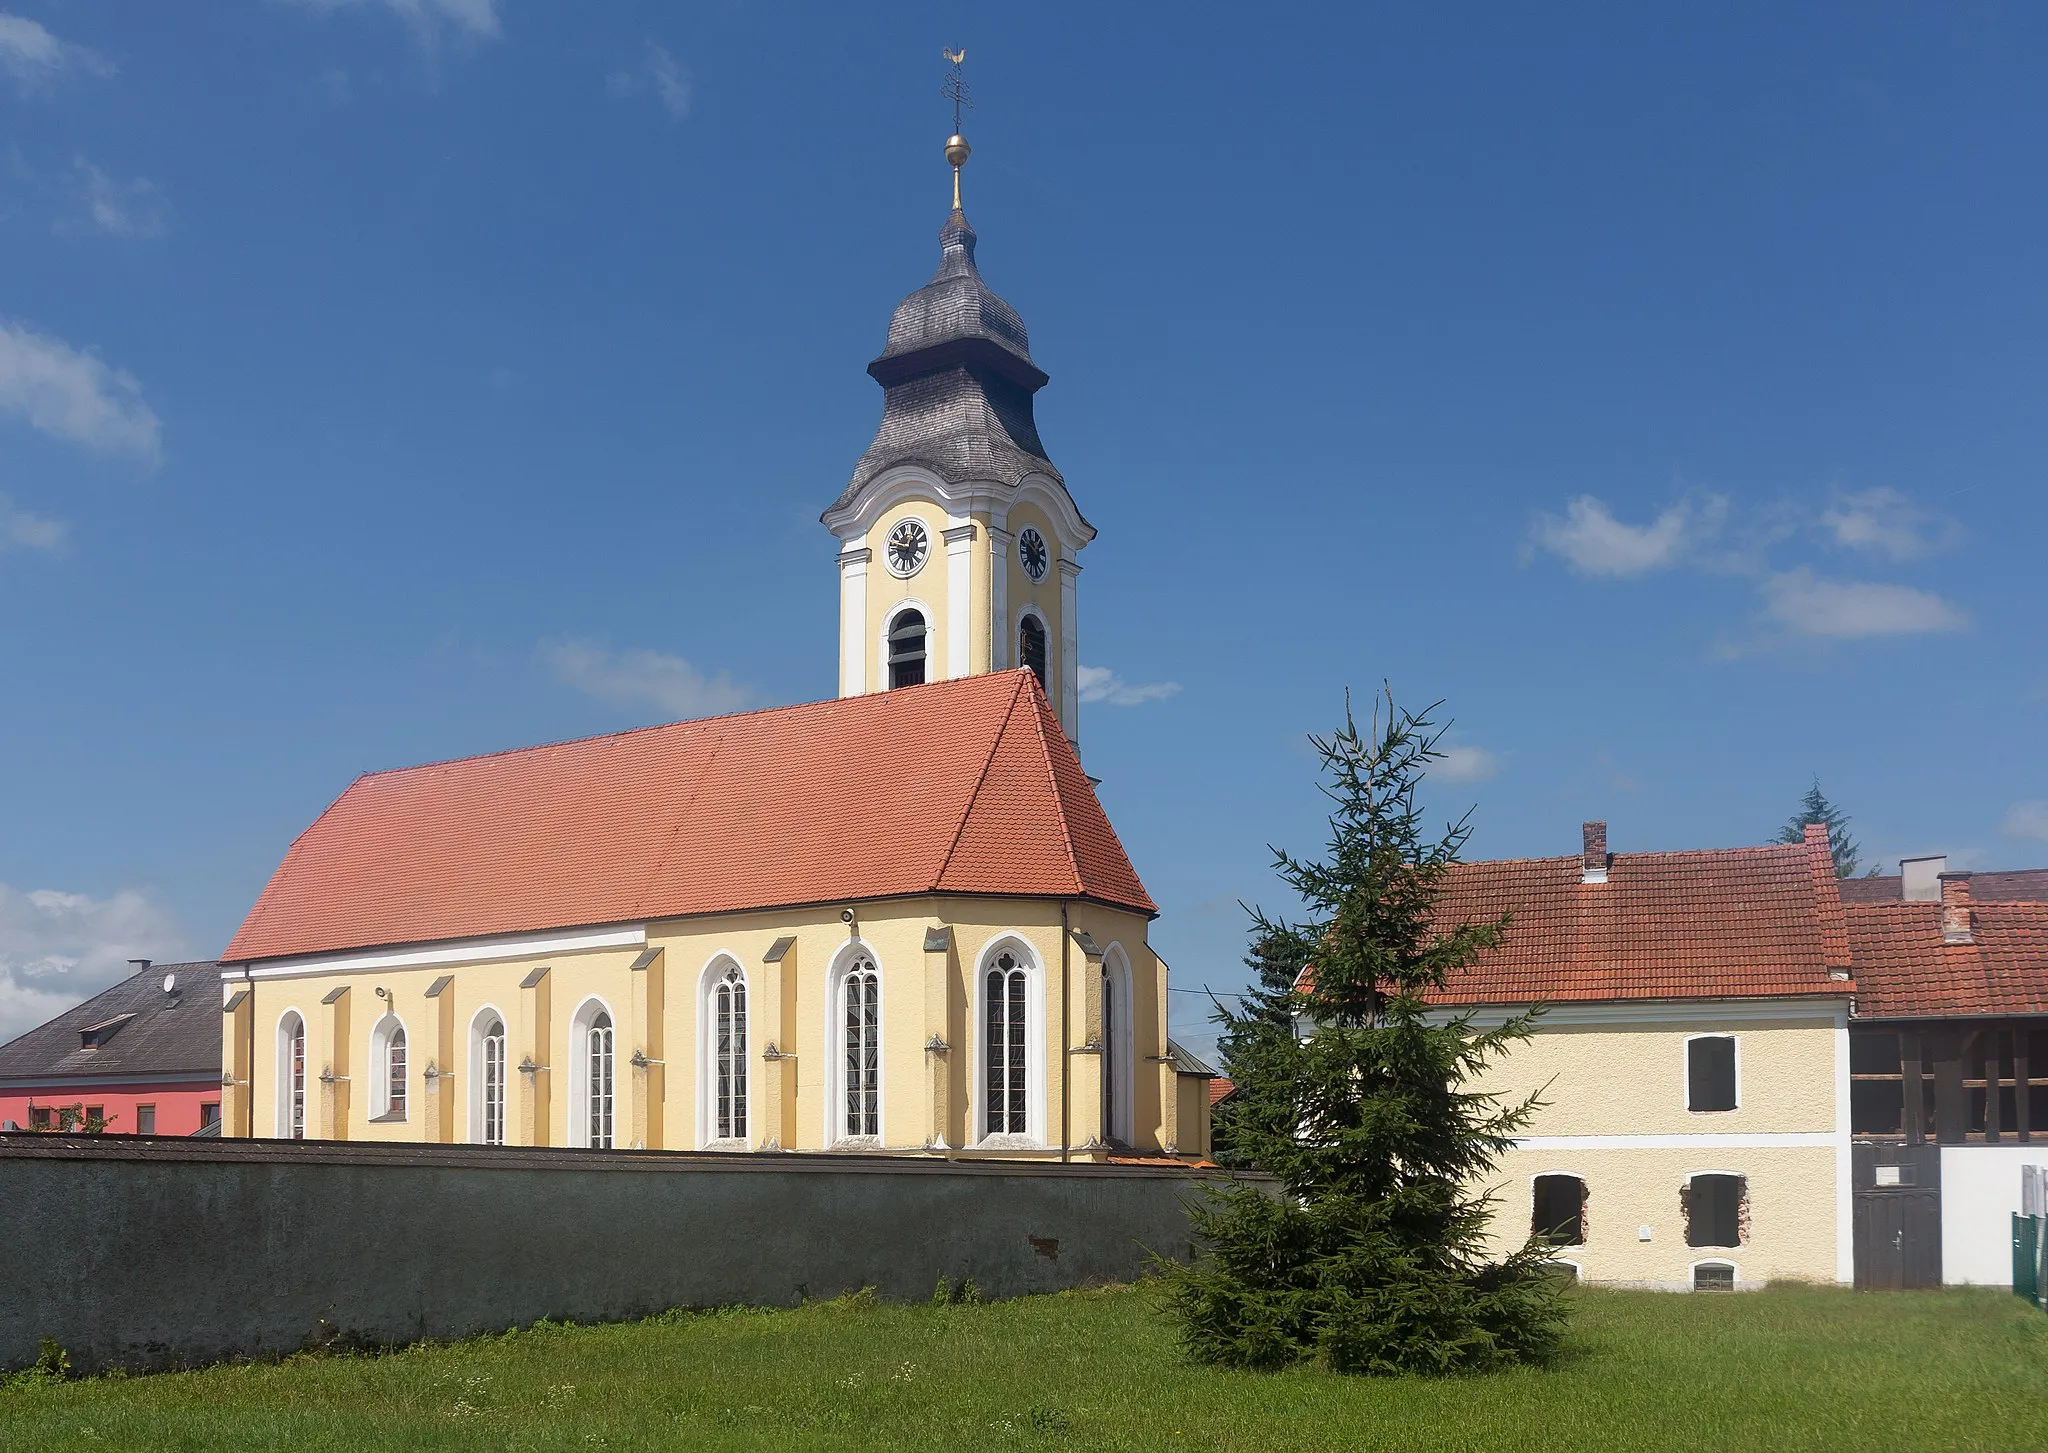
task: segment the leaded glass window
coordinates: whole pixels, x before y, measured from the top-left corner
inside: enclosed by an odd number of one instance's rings
[[[1028,972],[1012,953],[1003,952],[988,971],[985,982],[986,1134],[1029,1134],[1027,1111],[1028,1094],[1027,1035]]]
[[[305,1138],[306,1078],[306,1041],[304,1021],[294,1015],[287,1031],[286,1097],[287,1101],[286,1135],[298,1141]]]
[[[611,1148],[614,1143],[614,1038],[613,1023],[608,1012],[599,1009],[586,1032],[586,1053],[588,1065],[588,1144],[594,1148]]]
[[[387,1037],[385,1049],[386,1092],[386,1115],[403,1119],[407,1110],[407,1043],[406,1032],[402,1026],[394,1026]]]
[[[845,1104],[842,1132],[849,1137],[879,1137],[879,980],[874,962],[865,958],[856,959],[843,980],[844,1021],[843,1032]]]
[[[720,1140],[744,1140],[747,1135],[747,1015],[745,980],[735,964],[713,988],[714,1050],[714,1137]]]
[[[489,1146],[506,1144],[505,1124],[506,1104],[506,1031],[502,1021],[494,1017],[484,1026],[481,1039],[481,1141]]]

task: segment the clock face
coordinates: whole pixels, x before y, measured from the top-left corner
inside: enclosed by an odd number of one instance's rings
[[[929,537],[922,524],[913,519],[903,521],[894,527],[889,536],[886,548],[886,562],[891,573],[902,579],[917,573],[927,558],[929,553]]]
[[[1050,555],[1049,549],[1041,534],[1035,528],[1026,526],[1018,536],[1019,560],[1029,577],[1035,582],[1044,580],[1049,565]]]

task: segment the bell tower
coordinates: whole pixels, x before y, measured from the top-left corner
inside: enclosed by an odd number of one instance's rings
[[[944,151],[952,170],[953,206],[940,231],[941,259],[932,280],[901,301],[891,318],[884,350],[866,369],[884,391],[881,425],[842,494],[820,518],[840,544],[840,696],[847,696],[1019,667],[1034,670],[1070,739],[1078,740],[1076,620],[1078,553],[1095,537],[1038,437],[1033,398],[1049,379],[1030,356],[1027,331],[1014,309],[986,286],[977,269],[975,233],[961,203],[961,172],[971,152],[960,126],[960,108],[969,102],[958,68],[965,53],[948,52],[955,125]]]

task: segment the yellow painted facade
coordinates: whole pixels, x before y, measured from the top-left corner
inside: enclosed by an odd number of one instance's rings
[[[1851,1278],[1844,1002],[1820,999],[1804,1005],[1780,1000],[1761,1009],[1738,1002],[1553,1007],[1537,1033],[1489,1072],[1482,1087],[1512,1102],[1537,1093],[1543,1102],[1516,1148],[1506,1154],[1488,1186],[1497,1199],[1492,1237],[1497,1251],[1520,1245],[1532,1232],[1536,1176],[1574,1175],[1585,1185],[1585,1243],[1557,1251],[1586,1281],[1687,1289],[1699,1262],[1733,1265],[1737,1285],[1760,1285],[1767,1280],[1846,1281]],[[1698,1174],[1740,1174],[1746,1183],[1741,1243],[1732,1247],[1688,1246],[1682,1190]],[[1688,1043],[1697,1036],[1731,1037],[1735,1043],[1736,1109],[1689,1109]]]
[[[553,947],[522,953],[514,940],[385,955],[375,964],[345,953],[231,972],[224,1020],[228,1134],[292,1135],[290,1052],[294,1025],[305,1027],[303,1135],[326,1139],[474,1143],[486,1139],[482,1029],[493,1020],[505,1026],[504,1143],[553,1146],[593,1144],[591,1030],[600,1011],[611,1023],[611,1143],[615,1148],[939,1152],[1105,1159],[1111,1144],[1187,1156],[1207,1153],[1207,1114],[1188,1119],[1166,1050],[1165,967],[1148,948],[1144,916],[1082,902],[1062,903],[1035,899],[921,898],[854,904],[851,925],[836,906],[691,919],[583,935],[624,941],[586,948],[566,929]],[[1029,975],[1028,1131],[991,1142],[985,1132],[986,1020],[979,997],[988,967],[1006,950]],[[872,964],[879,983],[879,1131],[873,1140],[848,1131],[842,1067],[847,1048],[842,979],[857,960]],[[714,1121],[712,989],[735,967],[746,988],[744,1135],[722,1137]],[[387,1016],[406,1030],[404,1114],[382,1113],[390,1071]]]

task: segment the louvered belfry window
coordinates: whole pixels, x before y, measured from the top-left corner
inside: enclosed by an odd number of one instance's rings
[[[844,979],[844,1066],[845,1110],[843,1132],[848,1137],[879,1137],[879,978],[873,961],[863,958],[855,960]]]
[[[1036,617],[1026,615],[1020,625],[1019,640],[1019,663],[1031,670],[1038,679],[1042,689],[1050,690],[1047,678],[1047,641],[1044,626]]]
[[[905,609],[894,618],[888,634],[888,668],[890,689],[926,682],[926,622],[922,613],[914,609]]]
[[[1028,973],[1010,952],[1002,953],[986,976],[986,1134],[1028,1135],[1027,1005]]]
[[[713,1011],[715,1027],[715,1136],[721,1140],[745,1139],[747,1132],[747,1057],[746,985],[736,964],[713,989]]]

